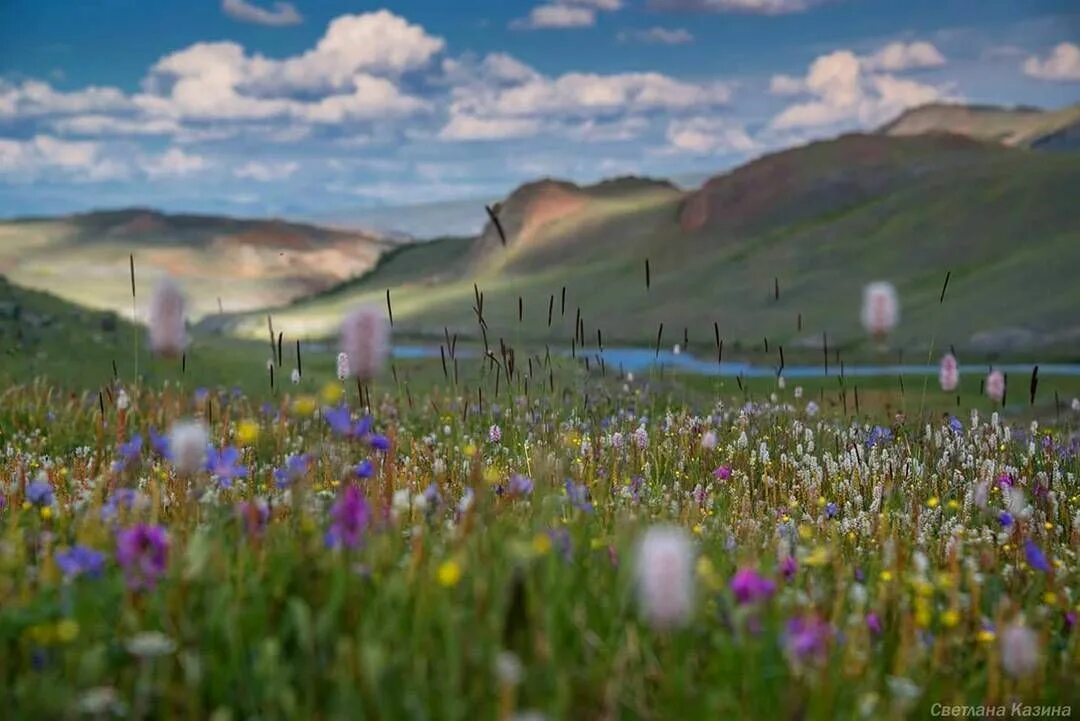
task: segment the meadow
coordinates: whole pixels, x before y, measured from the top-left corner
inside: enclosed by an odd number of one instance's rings
[[[1063,401],[1048,410],[1044,398],[1076,391],[1070,379],[1046,378],[1036,406],[1017,391],[1005,407],[978,394],[978,378],[964,377],[958,394],[941,392],[934,378],[902,390],[891,378],[868,382],[859,408],[837,382],[681,378],[654,372],[635,378],[565,359],[507,352],[466,360],[400,362],[363,384],[316,352],[298,367],[287,343],[279,354],[262,344],[202,340],[191,361],[143,359],[138,381],[128,351],[113,375],[105,358],[124,353],[141,332],[121,322],[114,341],[86,339],[89,356],[50,344],[47,327],[24,350],[45,365],[13,363],[0,408],[0,696],[7,718],[373,718],[462,719],[904,718],[929,716],[937,703],[1068,714],[1078,700],[1080,581],[1080,413]],[[70,382],[90,359],[82,377],[104,379],[92,389]],[[271,388],[263,358],[273,353],[277,381]]]

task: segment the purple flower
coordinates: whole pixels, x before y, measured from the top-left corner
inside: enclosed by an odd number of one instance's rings
[[[730,583],[730,587],[738,603],[743,604],[755,603],[769,599],[777,589],[774,582],[760,574],[757,570],[749,567],[745,567],[737,570]]]
[[[716,479],[725,481],[731,478],[732,471],[729,465],[721,465],[714,470],[713,474]]]
[[[827,519],[831,519],[836,516],[838,511],[836,503],[830,502],[825,506],[826,516]]]
[[[870,632],[874,635],[880,635],[882,632],[882,623],[880,618],[876,612],[869,612],[866,616],[865,621]]]
[[[118,488],[111,494],[106,502],[101,509],[101,514],[102,520],[110,520],[116,517],[121,507],[129,511],[139,498],[139,493],[135,489],[129,488]]]
[[[52,486],[47,480],[41,479],[32,481],[27,487],[26,492],[27,499],[33,504],[41,506],[48,506],[52,505],[54,499]]]
[[[893,436],[891,429],[884,427],[875,425],[871,431],[866,441],[867,448],[872,448],[880,443],[884,443],[892,440]]]
[[[369,438],[369,443],[372,448],[384,452],[390,450],[390,441],[385,435],[379,434],[372,434]]]
[[[76,545],[64,551],[58,552],[55,556],[54,560],[66,579],[70,580],[82,575],[96,578],[101,575],[104,565],[105,558],[104,553],[81,545]]]
[[[948,422],[949,428],[958,433],[963,431],[963,423],[955,416],[950,415]]]
[[[285,488],[291,485],[305,476],[310,464],[311,458],[308,454],[289,455],[283,466],[274,470],[273,474],[275,481],[275,485],[279,488]]]
[[[155,429],[151,428],[149,432],[150,440],[150,445],[153,451],[162,458],[166,460],[171,460],[172,456],[169,441],[168,435],[162,435],[157,433]]]
[[[228,445],[220,450],[209,449],[206,467],[209,472],[217,478],[220,485],[224,488],[231,488],[234,479],[247,477],[248,468],[236,465],[240,456],[239,449]]]
[[[502,434],[500,427],[496,424],[493,424],[489,429],[489,442],[494,444],[498,444],[501,440]]]
[[[1013,521],[1012,515],[1006,511],[1002,511],[998,517],[999,522],[1004,529],[1012,525]]]
[[[576,508],[586,513],[593,513],[593,506],[589,498],[589,493],[587,487],[583,484],[574,484],[569,478],[565,483],[566,494],[571,504]]]
[[[797,561],[793,555],[786,555],[781,564],[781,572],[785,579],[790,581],[797,573],[798,566]]]
[[[442,498],[437,484],[433,482],[425,490],[422,495],[426,504],[427,508],[432,509],[436,508],[442,503]]]
[[[630,483],[623,487],[623,495],[631,498],[636,502],[640,500],[640,494],[644,484],[644,480],[641,476],[636,476],[631,479]]]
[[[1011,474],[1007,473],[1003,473],[998,476],[997,480],[1000,487],[1004,488],[1009,487],[1013,487],[1015,484],[1015,480]]]
[[[366,479],[371,477],[374,472],[374,465],[370,460],[364,459],[356,466],[355,471],[356,476],[361,479]]]
[[[791,659],[798,662],[811,660],[816,661],[823,661],[827,652],[828,641],[831,634],[831,627],[816,615],[794,617],[788,621],[784,636],[784,646]]]
[[[326,545],[331,548],[341,547],[354,548],[359,545],[362,536],[370,524],[371,516],[369,507],[358,486],[350,483],[345,489],[331,510],[331,525],[325,536]]]
[[[1033,540],[1027,539],[1025,542],[1025,553],[1027,562],[1031,567],[1044,572],[1050,572],[1050,565],[1045,555]]]
[[[533,482],[528,477],[518,474],[511,475],[508,485],[508,490],[511,495],[518,496],[526,496],[531,494],[533,489]]]
[[[354,423],[349,408],[344,403],[335,408],[324,408],[323,416],[335,434],[347,438],[359,439],[369,435],[372,425],[372,419],[368,416],[363,417]]]
[[[118,446],[118,451],[121,457],[114,465],[114,470],[122,470],[128,467],[132,463],[137,462],[141,455],[143,444],[143,439],[141,435],[137,433],[132,436],[130,440]]]
[[[168,559],[169,543],[164,527],[138,524],[118,532],[116,539],[116,560],[124,570],[128,586],[133,590],[152,590],[165,574]]]

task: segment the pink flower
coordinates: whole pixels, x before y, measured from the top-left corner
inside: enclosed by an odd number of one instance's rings
[[[992,400],[996,402],[1000,402],[1004,399],[1006,387],[1006,383],[1004,375],[999,370],[993,370],[987,376],[985,382],[985,394]]]
[[[776,583],[760,574],[756,569],[745,567],[738,570],[730,582],[730,587],[738,603],[743,604],[755,603],[766,600],[772,596],[776,589]]]
[[[692,615],[695,594],[693,573],[694,557],[693,545],[684,530],[675,527],[655,526],[646,531],[640,542],[636,558],[636,572],[639,606],[644,617],[654,628],[662,629],[685,625]]]
[[[341,337],[342,350],[347,356],[349,373],[362,381],[368,381],[376,377],[381,370],[389,353],[389,331],[387,322],[382,311],[374,306],[361,306],[348,315],[343,323]]]
[[[942,358],[940,362],[939,377],[940,386],[944,392],[952,392],[957,388],[959,381],[959,373],[957,360],[952,353],[947,353]]]
[[[881,339],[894,329],[899,319],[899,304],[895,287],[889,282],[875,282],[866,286],[864,290],[861,320],[866,331],[876,338]]]
[[[730,480],[732,472],[730,466],[723,465],[716,468],[713,472],[714,477],[718,480]]]
[[[165,277],[159,281],[152,296],[149,313],[149,341],[152,352],[160,356],[173,357],[180,355],[187,345],[187,337],[185,319],[185,310],[186,300],[180,288],[171,278]]]

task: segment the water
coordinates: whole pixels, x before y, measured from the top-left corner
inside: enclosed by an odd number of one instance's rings
[[[756,365],[751,363],[726,361],[720,364],[699,358],[685,352],[677,354],[670,350],[662,350],[658,355],[654,349],[622,347],[604,349],[602,356],[608,368],[639,374],[661,368],[699,375],[756,378],[777,376],[777,366]],[[922,364],[858,364],[844,366],[844,377],[888,377],[902,375],[920,376],[938,374],[938,366]],[[827,374],[823,365],[786,365],[782,374],[788,379],[830,377],[839,377],[840,366],[830,362]],[[406,359],[439,358],[439,346],[417,345],[400,345],[394,347],[394,357]],[[1080,376],[1080,364],[1062,363],[1038,364],[1040,376]],[[1030,375],[1035,364],[997,364],[995,368],[1007,374]],[[981,375],[989,370],[985,364],[960,366],[960,374],[969,373]],[[475,358],[478,354],[475,348],[459,348],[456,352],[458,357]],[[593,360],[601,354],[590,351],[589,356]],[[561,355],[570,356],[569,350],[564,350]]]

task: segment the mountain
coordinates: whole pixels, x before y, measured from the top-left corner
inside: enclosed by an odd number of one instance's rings
[[[686,194],[669,184],[636,180],[586,187],[549,179],[520,187],[495,209],[509,241],[504,248],[492,223],[476,238],[451,238],[403,248],[388,256],[370,273],[319,296],[273,310],[275,326],[291,334],[330,336],[349,307],[364,302],[384,306],[387,288],[393,298],[395,333],[440,336],[445,328],[473,338],[479,335],[474,306],[474,283],[483,292],[488,338],[570,342],[580,315],[589,347],[595,346],[598,327],[608,347],[617,343],[654,344],[661,322],[665,346],[688,338],[700,352],[712,354],[714,321],[730,348],[783,344],[789,349],[819,347],[825,331],[832,347],[865,343],[858,321],[862,286],[870,280],[889,279],[900,289],[903,319],[891,348],[925,349],[930,341],[981,354],[1040,345],[1075,351],[1080,341],[1080,288],[1074,279],[1080,264],[1080,214],[1074,198],[1080,183],[1080,155],[1050,153],[955,135],[933,133],[920,135],[854,134],[773,154],[706,181],[700,189]],[[261,338],[264,315],[230,317],[228,331]],[[947,271],[951,274],[945,303],[938,302]],[[645,284],[645,259],[651,268],[650,287]]]
[[[134,255],[138,295],[147,297],[156,278],[169,272],[187,287],[195,318],[223,309],[236,311],[280,304],[327,288],[372,269],[381,255],[397,246],[395,241],[361,232],[345,231],[275,220],[253,220],[201,215],[171,215],[148,209],[136,208],[86,213],[57,218],[26,218],[0,222],[0,272],[19,285],[53,293],[83,306],[131,313],[130,254]]]
[[[881,134],[896,136],[919,135],[933,133],[949,133],[1007,145],[1056,150],[1080,150],[1080,104],[1057,110],[1023,107],[1008,108],[993,106],[934,103],[910,109],[880,129]]]

